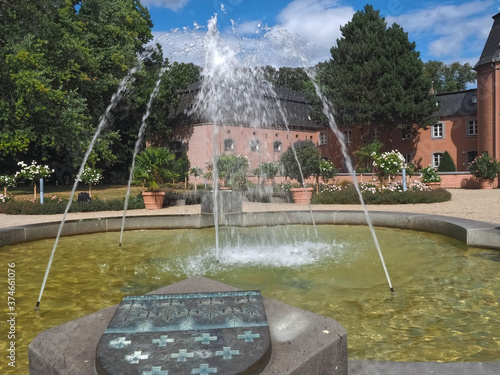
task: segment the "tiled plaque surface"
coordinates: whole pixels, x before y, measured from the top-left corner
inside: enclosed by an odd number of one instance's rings
[[[131,374],[146,375],[223,374],[227,375],[240,374],[259,374],[268,363],[271,355],[271,342],[267,320],[260,291],[239,291],[231,292],[130,296],[124,297],[97,346],[96,368],[99,375],[126,375]]]

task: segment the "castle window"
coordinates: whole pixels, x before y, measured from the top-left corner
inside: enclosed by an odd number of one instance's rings
[[[347,130],[343,132],[344,138],[345,145],[346,144],[352,144],[352,132],[351,130]]]
[[[225,139],[224,142],[224,151],[234,151],[234,140],[230,139]]]
[[[401,139],[403,140],[407,140],[411,139],[412,133],[412,127],[407,125],[401,129]]]
[[[471,120],[467,122],[467,135],[470,136],[477,136],[477,120]]]
[[[432,158],[432,163],[433,167],[438,168],[441,162],[443,155],[443,153],[433,153]]]
[[[373,142],[381,140],[380,139],[380,130],[377,128],[373,128],[371,131],[371,139]]]
[[[252,139],[250,142],[250,147],[251,151],[258,151],[259,149],[259,144],[260,144],[259,140],[255,139]]]
[[[328,140],[327,133],[323,132],[322,131],[319,135],[319,145],[324,145],[328,144]]]
[[[282,145],[281,141],[277,141],[279,140],[275,141],[274,140],[273,147],[274,152],[281,152]]]
[[[431,127],[431,135],[432,139],[442,139],[444,136],[444,124],[441,122],[439,122],[439,123]]]

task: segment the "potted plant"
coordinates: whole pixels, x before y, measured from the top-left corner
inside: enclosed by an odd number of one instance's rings
[[[431,165],[421,169],[421,178],[422,182],[433,189],[439,188],[441,184],[441,178],[438,174],[435,168]]]
[[[156,147],[149,147],[136,156],[136,164],[134,170],[134,181],[141,184],[144,190],[142,194],[146,209],[160,209],[163,205],[165,192],[160,191],[160,184],[167,182],[169,180],[174,180],[179,177],[178,173],[174,172],[176,164],[175,154],[166,148]]]
[[[471,174],[479,180],[482,188],[492,189],[493,185],[495,179],[500,172],[500,163],[491,157],[489,156],[488,152],[483,152],[483,154],[477,157],[468,165],[468,169]]]
[[[312,175],[318,175],[320,172],[320,164],[321,156],[317,147],[310,141],[297,141],[287,149],[287,151],[283,153],[280,160],[283,167],[283,171],[284,175],[290,177],[299,181],[300,187],[290,189],[294,202],[298,204],[309,204],[312,197],[313,188],[307,188],[305,185],[305,181]]]

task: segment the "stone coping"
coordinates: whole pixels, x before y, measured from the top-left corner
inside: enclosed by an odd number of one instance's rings
[[[374,226],[404,229],[436,233],[445,235],[461,241],[469,246],[485,248],[500,249],[500,226],[484,222],[446,216],[412,213],[371,211],[368,216]],[[362,211],[327,210],[314,212],[300,211],[256,212],[235,213],[226,215],[228,225],[246,227],[258,226],[302,224],[310,224],[314,221],[317,224],[348,225],[367,225],[366,214]],[[126,219],[125,230],[203,228],[214,226],[212,215],[191,214],[193,215],[176,215],[132,216]],[[24,225],[4,228],[0,228],[0,246],[56,237],[60,225],[59,221],[44,223]],[[62,236],[115,231],[121,231],[122,219],[118,217],[104,218],[67,220],[62,231]]]

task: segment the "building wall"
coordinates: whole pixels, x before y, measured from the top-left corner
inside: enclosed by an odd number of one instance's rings
[[[182,142],[185,148],[192,167],[200,167],[206,173],[207,163],[211,163],[214,147],[216,148],[218,154],[231,154],[247,156],[250,164],[249,172],[250,173],[262,163],[279,161],[282,153],[285,152],[292,143],[299,140],[309,140],[318,146],[319,138],[319,133],[317,130],[291,131],[282,130],[232,126],[217,126],[217,134],[214,138],[214,126],[211,124],[200,124],[182,130],[177,132],[173,139]],[[231,140],[233,146],[231,150],[225,149],[225,140]],[[281,146],[275,150],[274,142],[280,142]],[[258,143],[258,147],[251,147]]]
[[[478,121],[483,125],[480,129],[478,141],[478,150],[480,154],[484,151],[488,151],[490,155],[500,161],[500,94],[498,88],[500,85],[500,62],[483,65],[477,68],[478,78]]]
[[[400,130],[393,131],[393,149],[398,149],[404,156],[408,155],[416,166],[425,167],[433,163],[433,154],[448,152],[454,161],[457,171],[467,171],[468,157],[477,152],[477,135],[468,135],[468,122],[476,120],[476,115],[470,115],[466,116],[456,116],[440,119],[439,123],[442,125],[442,137],[434,137],[433,127],[429,127],[425,129],[418,129],[415,135],[412,135],[410,139],[402,139]]]

